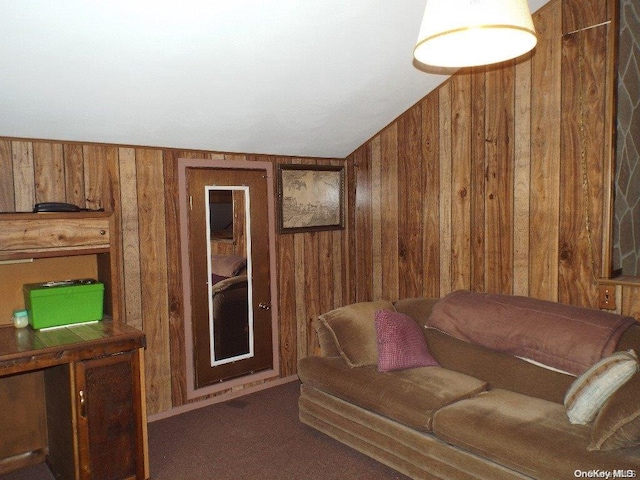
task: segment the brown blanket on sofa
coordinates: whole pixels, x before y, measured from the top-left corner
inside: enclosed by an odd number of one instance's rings
[[[600,359],[611,354],[623,332],[634,323],[635,319],[593,309],[573,306],[526,297],[476,293],[468,291],[457,291],[448,295],[435,305],[426,326],[437,329],[461,340],[535,361],[578,376]]]

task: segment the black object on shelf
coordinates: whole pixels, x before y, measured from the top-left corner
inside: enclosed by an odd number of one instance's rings
[[[35,205],[33,211],[35,213],[69,212],[90,211],[104,211],[104,209],[92,210],[86,209],[73,204],[61,202],[43,202]]]

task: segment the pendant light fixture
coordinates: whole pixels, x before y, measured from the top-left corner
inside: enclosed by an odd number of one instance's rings
[[[515,58],[532,50],[537,43],[537,39],[528,5],[526,0],[427,0],[426,8],[414,54],[415,59],[422,64],[435,67],[454,68],[492,64]]]

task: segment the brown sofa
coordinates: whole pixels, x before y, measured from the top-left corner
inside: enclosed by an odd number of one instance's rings
[[[439,315],[464,315],[465,308],[472,324],[475,318],[493,322],[494,316],[488,309],[463,307],[461,314],[454,300],[446,299],[405,299],[392,304],[384,301],[359,303],[328,312],[318,319],[316,326],[321,353],[299,360],[299,376],[302,382],[298,414],[301,421],[413,478],[438,479],[509,479],[636,478],[640,471],[640,373],[635,373],[610,396],[593,421],[586,424],[571,424],[564,404],[566,392],[582,374],[572,374],[508,353],[516,338],[519,348],[526,340],[521,332],[509,331],[508,348],[482,346],[482,341],[456,338],[457,333],[452,334],[428,326],[439,307]],[[440,365],[380,371],[375,349],[379,347],[373,316],[381,309],[393,310],[413,318],[424,334],[429,352]],[[640,324],[621,322],[611,351],[640,350]],[[551,348],[560,349],[572,342],[567,329],[554,329],[553,322],[541,321],[533,336],[540,332],[555,336]],[[563,316],[579,323],[586,310],[563,305]],[[578,344],[567,349],[568,353],[591,354]],[[535,319],[536,305],[527,310],[530,321]],[[492,329],[485,323],[479,333]],[[504,317],[510,320],[508,312],[498,312]],[[449,309],[440,307],[447,300]]]

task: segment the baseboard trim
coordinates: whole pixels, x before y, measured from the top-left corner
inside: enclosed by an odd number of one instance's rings
[[[170,409],[159,413],[148,416],[148,422],[150,423],[194,410],[233,399],[273,387],[299,380],[298,374],[276,379],[271,381],[234,391],[190,403],[176,407]]]

